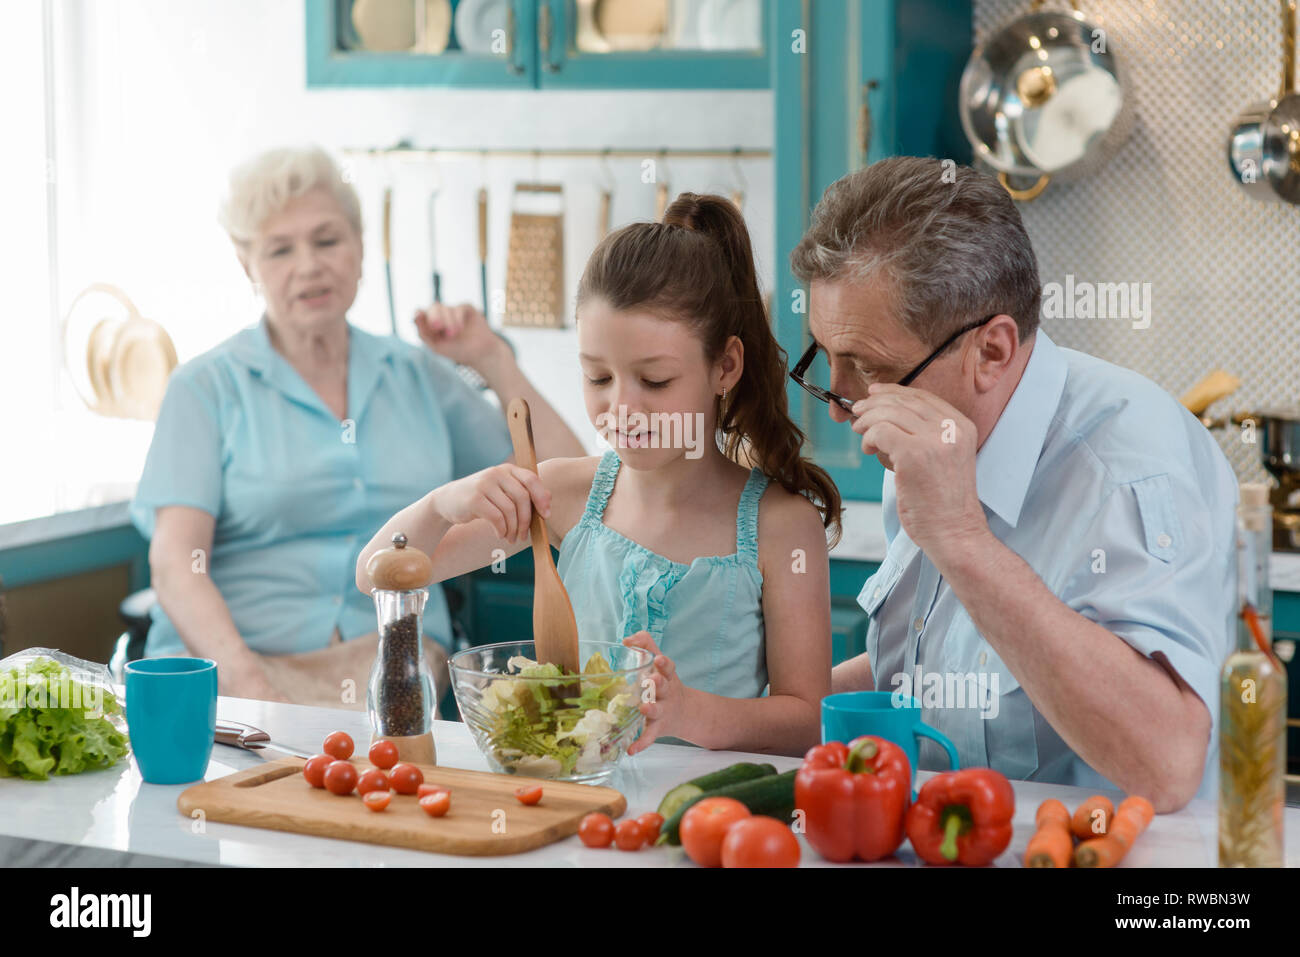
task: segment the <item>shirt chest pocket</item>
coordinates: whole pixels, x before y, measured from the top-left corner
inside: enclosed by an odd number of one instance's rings
[[[879,614],[886,600],[901,576],[902,568],[887,559],[864,584],[856,601],[869,617],[869,622],[866,640],[866,648],[876,685],[880,688],[879,651]]]
[[[958,608],[945,642],[945,685],[961,692],[962,701],[944,702],[950,707],[964,706],[965,719],[960,722],[962,732],[957,743],[963,766],[988,766],[1013,779],[1026,779],[1036,771],[1039,765],[1034,708],[1018,680],[991,645],[978,633],[965,610]]]

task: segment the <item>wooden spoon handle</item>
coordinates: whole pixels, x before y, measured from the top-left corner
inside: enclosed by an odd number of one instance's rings
[[[517,464],[537,474],[537,462],[531,426],[529,407],[523,398],[515,398],[510,403],[507,410],[508,426],[512,441]],[[548,538],[543,520],[533,503],[531,510],[530,533],[535,562],[545,565],[553,565]]]

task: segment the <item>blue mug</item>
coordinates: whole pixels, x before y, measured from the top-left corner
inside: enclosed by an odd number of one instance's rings
[[[846,744],[863,735],[873,735],[895,743],[904,751],[908,759],[912,774],[913,800],[916,796],[915,784],[919,758],[918,737],[930,738],[942,746],[947,753],[951,770],[959,770],[958,751],[948,738],[922,721],[920,703],[916,698],[904,697],[901,704],[894,704],[894,693],[873,691],[832,694],[822,699],[821,726],[823,743],[838,741]]]
[[[179,784],[202,780],[214,745],[218,683],[216,662],[208,659],[187,657],[163,657],[138,660],[125,664],[126,716],[132,750],[144,781],[154,784]]]

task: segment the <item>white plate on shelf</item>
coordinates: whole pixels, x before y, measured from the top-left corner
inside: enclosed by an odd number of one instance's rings
[[[454,19],[455,33],[460,46],[466,53],[492,54],[493,31],[505,30],[508,24],[509,0],[462,0],[455,10]]]
[[[415,15],[414,0],[354,0],[351,12],[352,23],[365,50],[381,52],[389,52],[410,50],[416,44]]]
[[[747,51],[762,49],[762,0],[701,0],[699,15],[699,42],[702,49]]]

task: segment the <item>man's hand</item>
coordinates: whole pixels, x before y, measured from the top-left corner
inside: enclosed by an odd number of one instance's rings
[[[889,384],[871,384],[867,397],[853,404],[853,430],[863,436],[861,446],[864,455],[877,455],[884,466],[895,473],[897,507],[900,523],[914,543],[933,558],[943,547],[955,547],[989,530],[976,487],[977,430],[973,423],[948,403],[926,390]]]
[[[433,351],[457,363],[468,366],[482,373],[484,364],[500,360],[503,355],[509,355],[509,346],[492,331],[482,313],[469,304],[453,306],[435,304],[417,312],[414,321],[420,337]]]

